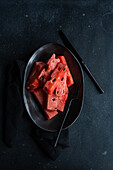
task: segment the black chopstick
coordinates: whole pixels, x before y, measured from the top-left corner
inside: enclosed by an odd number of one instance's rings
[[[90,71],[87,66],[78,53],[69,41],[65,35],[62,30],[59,30],[58,32],[60,36],[60,37],[62,40],[64,44],[74,55],[74,57],[76,57],[80,63],[83,68],[89,76],[93,82],[95,86],[99,92],[99,93],[103,94],[101,93],[104,93],[104,91],[98,83]]]
[[[72,99],[69,104],[68,108],[64,117],[60,128],[58,132],[58,134],[55,142],[54,147],[56,147],[60,136],[61,132],[63,128],[63,126],[67,117],[68,113],[69,112],[72,101]]]

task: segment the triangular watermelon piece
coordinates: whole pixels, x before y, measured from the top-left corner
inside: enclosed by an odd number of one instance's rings
[[[57,110],[57,107],[58,97],[54,94],[50,95],[47,95],[47,109],[50,110]]]
[[[73,78],[70,71],[68,65],[67,68],[67,85],[68,87],[74,84]],[[64,56],[60,56],[56,57],[59,58],[61,62],[62,63],[67,65],[67,64],[66,60]]]
[[[45,115],[47,119],[51,119],[53,117],[58,114],[57,110],[52,110],[54,111],[50,110],[52,111],[46,109],[46,100],[47,96],[45,92],[40,88],[39,88],[35,90],[34,89],[33,93],[35,97],[41,106],[44,111]]]
[[[50,59],[49,59],[45,68],[43,69],[38,77],[39,82],[40,80],[40,85],[43,86],[48,79],[49,79],[51,74],[56,67],[57,65],[60,61],[60,59],[56,59],[56,56],[57,55],[53,54]]]
[[[56,67],[57,65],[60,61],[60,59],[56,58],[56,56],[53,52],[53,54],[50,59],[49,59],[47,63],[48,69],[48,70],[52,70],[53,71]]]
[[[58,102],[57,109],[62,112],[64,111],[65,104],[68,96],[68,94],[64,94],[66,95],[60,96],[58,98]]]
[[[63,78],[62,76],[62,78],[57,85],[55,92],[56,96],[61,96],[66,94],[67,92],[68,94],[67,80],[67,73],[66,71]]]
[[[66,71],[67,66],[61,63],[58,63],[57,67],[56,68],[51,75],[51,79],[46,82],[43,88],[44,91],[48,94],[53,94],[54,91],[57,86],[57,85],[62,78],[63,78]]]
[[[26,87],[30,92],[34,91],[34,89],[35,89],[39,86],[39,82],[37,78],[41,71],[45,66],[46,64],[43,62],[35,62],[31,73],[27,82]]]

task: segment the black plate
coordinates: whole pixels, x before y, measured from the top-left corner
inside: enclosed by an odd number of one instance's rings
[[[74,81],[79,80],[81,81],[81,86],[79,96],[79,100],[77,101],[73,101],[69,112],[63,128],[64,129],[68,128],[69,126],[73,124],[78,117],[82,109],[83,101],[83,81],[84,83],[83,73],[82,69],[79,63],[75,57],[74,59],[74,57],[70,51],[64,47],[58,44],[49,43],[41,47],[33,54],[28,62],[28,63],[25,70],[23,88],[23,93],[24,101],[27,111],[29,115],[36,125],[45,130],[53,132],[58,130],[60,128],[63,117],[65,113],[59,112],[60,113],[53,118],[49,120],[46,120],[42,113],[42,112],[39,105],[32,94],[26,90],[25,85],[30,73],[34,63],[37,61],[44,61],[44,62],[50,58],[53,53],[54,53],[57,55],[61,55],[65,56],[66,59],[71,72],[74,79]]]

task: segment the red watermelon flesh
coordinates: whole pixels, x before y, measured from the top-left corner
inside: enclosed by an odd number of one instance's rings
[[[62,112],[64,111],[65,103],[67,99],[68,95],[69,94],[64,94],[66,95],[60,96],[58,98],[58,102],[57,109]]]
[[[34,78],[36,78],[44,67],[45,67],[46,64],[43,62],[35,62],[31,73],[29,77],[29,79]]]
[[[39,76],[38,77],[39,82],[41,87],[43,87],[44,84],[47,80],[47,78],[48,80],[50,76],[50,72],[46,71],[45,67],[41,72]]]
[[[74,84],[74,82],[71,74],[68,66],[67,67],[67,85],[68,87]],[[59,60],[60,58],[61,63],[68,65],[67,64],[67,63],[64,56],[58,56]]]
[[[67,72],[65,72],[64,76],[59,82],[57,85],[55,92],[56,96],[61,96],[66,94],[67,92],[68,94],[67,80]]]
[[[56,68],[51,75],[51,79],[46,82],[43,88],[44,91],[48,94],[53,94],[54,91],[57,86],[58,82],[62,79],[66,71],[67,66],[61,63],[58,63],[57,67]]]
[[[32,79],[29,81],[30,82],[26,84],[26,87],[28,91],[32,92],[39,86],[39,82],[37,78],[33,79]]]
[[[39,88],[35,90],[34,89],[33,93],[35,97],[43,109],[45,113],[45,115],[47,119],[51,119],[53,117],[58,114],[57,110],[48,110],[45,108],[46,100],[46,93],[40,88]]]
[[[43,69],[38,77],[38,79],[40,82],[41,86],[43,86],[45,82],[49,79],[52,72],[56,67],[57,65],[60,61],[60,59],[57,59],[55,58],[55,54],[53,54],[49,60],[48,60],[46,68]]]
[[[37,100],[40,104],[42,106],[43,106],[44,109],[46,105],[45,106],[46,98],[46,93],[40,88],[39,88],[35,90],[34,91],[33,93]]]
[[[46,114],[47,115],[45,115],[47,119],[51,119],[52,118],[58,114],[57,110],[51,111],[53,110],[49,110],[45,109],[44,110]]]
[[[56,58],[56,56],[53,52],[53,54],[50,59],[49,59],[47,63],[48,67],[48,71],[50,68],[50,70],[54,70],[59,62],[60,62],[60,59]]]
[[[35,62],[31,73],[27,82],[26,87],[30,92],[31,92],[39,86],[39,82],[37,78],[42,69],[44,68],[46,64],[43,62]]]
[[[57,107],[58,97],[54,94],[50,95],[47,95],[47,109],[50,110],[57,110]]]

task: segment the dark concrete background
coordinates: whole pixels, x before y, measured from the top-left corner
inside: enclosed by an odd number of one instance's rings
[[[9,170],[38,169],[58,169],[71,170],[75,169],[90,170],[109,170],[113,169],[113,1],[103,1],[103,2],[95,0],[77,1],[70,0],[65,1],[59,0],[60,1],[44,0],[21,1],[13,0],[1,0],[0,3],[0,170]],[[86,63],[97,80],[103,88],[105,92],[104,94],[100,95],[89,78],[86,73],[84,73],[85,85],[83,110],[79,118],[70,129],[70,148],[64,151],[60,157],[54,162],[43,153],[29,136],[25,134],[24,135],[20,134],[17,145],[12,148],[8,148],[3,141],[3,127],[4,123],[3,119],[4,115],[4,103],[5,99],[4,90],[6,80],[5,78],[9,65],[16,59],[24,59],[28,60],[37,48],[49,42],[56,42],[62,44],[57,31],[60,27],[62,29]]]

